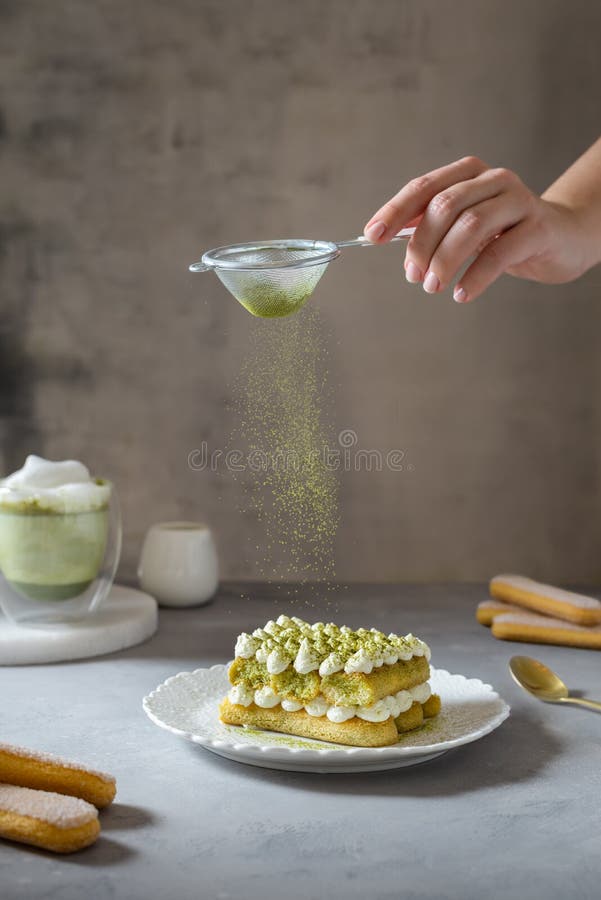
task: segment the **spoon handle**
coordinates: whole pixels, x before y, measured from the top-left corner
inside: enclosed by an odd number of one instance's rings
[[[343,241],[337,241],[336,243],[338,247],[358,246],[377,246],[361,235],[355,239]],[[390,239],[390,242],[404,240],[408,240],[413,234],[416,229],[412,227],[403,229]]]
[[[562,702],[581,706],[601,713],[601,702],[574,697],[562,698]]]

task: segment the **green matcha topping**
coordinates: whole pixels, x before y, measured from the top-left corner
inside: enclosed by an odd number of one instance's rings
[[[269,674],[279,674],[291,665],[302,674],[318,669],[321,676],[332,674],[339,671],[367,673],[384,664],[394,664],[400,659],[407,660],[415,656],[425,656],[429,659],[429,647],[411,634],[404,637],[392,633],[387,635],[375,629],[360,628],[354,631],[346,626],[339,627],[333,623],[318,622],[312,625],[298,618],[282,615],[275,621],[269,621],[264,628],[258,628],[251,634],[244,633],[239,636],[236,646],[236,657],[248,658],[255,657],[261,663],[266,664]]]

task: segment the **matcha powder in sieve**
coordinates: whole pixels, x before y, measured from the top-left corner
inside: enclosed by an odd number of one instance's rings
[[[279,318],[288,316],[299,311],[314,291],[317,283],[325,272],[325,266],[316,265],[300,269],[292,280],[287,275],[287,271],[283,270],[284,274],[277,271],[267,272],[259,279],[255,273],[247,274],[239,272],[234,279],[229,272],[216,271],[220,278],[226,285],[236,299],[253,315],[260,318]]]
[[[237,426],[233,436],[236,446],[245,445],[248,463],[243,474],[242,513],[257,525],[249,540],[254,567],[260,576],[272,580],[280,578],[293,581],[330,580],[335,577],[334,546],[338,525],[338,477],[328,453],[334,442],[332,419],[332,398],[328,386],[327,351],[318,312],[308,307],[295,316],[256,324],[250,340],[250,350],[237,382],[235,407]]]

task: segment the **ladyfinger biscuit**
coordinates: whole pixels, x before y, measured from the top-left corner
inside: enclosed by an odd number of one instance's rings
[[[505,640],[562,645],[592,649],[601,649],[601,626],[585,627],[557,619],[525,612],[520,612],[501,615],[494,618],[491,628],[493,635],[497,638]]]
[[[414,702],[410,708],[396,717],[395,722],[399,734],[414,730],[420,726],[425,719],[435,717],[440,712],[441,706],[441,700],[440,696],[436,694],[432,694],[425,703]]]
[[[429,664],[425,656],[415,657],[408,661],[400,661],[391,665],[384,665],[368,674],[362,673],[349,674],[341,672],[323,678],[321,684],[321,692],[329,703],[368,706],[376,702],[383,697],[411,688],[428,680],[430,673]]]
[[[257,689],[268,685],[281,696],[304,703],[311,701],[321,693],[332,703],[358,705],[368,705],[383,697],[401,690],[406,690],[427,680],[430,672],[426,656],[417,656],[405,661],[400,661],[374,669],[370,673],[356,672],[350,674],[343,671],[320,677],[318,670],[300,674],[291,665],[278,674],[269,674],[266,666],[253,659],[235,659],[230,666],[228,676],[231,684],[242,684],[251,689]]]
[[[398,732],[394,720],[391,716],[383,722],[367,722],[355,717],[344,722],[334,723],[324,716],[314,717],[303,710],[288,713],[279,707],[269,709],[261,708],[253,704],[247,707],[236,705],[225,699],[220,706],[220,719],[225,723],[235,725],[248,725],[265,730],[278,732],[340,744],[368,747],[390,746],[398,741]]]
[[[8,744],[0,743],[0,782],[30,788],[56,792],[80,798],[91,803],[98,808],[103,808],[112,802],[116,793],[116,784],[113,776],[56,756]]]
[[[60,853],[70,853],[84,848],[92,844],[97,838],[100,832],[97,809],[91,804],[81,799],[52,792],[43,791],[7,784],[0,784],[0,837]]]
[[[299,674],[293,668],[289,667],[287,669],[277,674],[271,675],[268,683],[276,693],[280,694],[286,698],[303,702],[308,702],[316,698],[320,692],[321,679],[318,672],[314,671],[304,674]]]
[[[431,694],[427,701],[421,704],[424,718],[432,718],[439,714],[441,709],[441,699],[439,695],[435,694]]]
[[[269,682],[271,676],[265,663],[260,662],[253,657],[249,658],[236,657],[231,664],[228,671],[228,677],[231,684],[244,684],[250,688],[258,688]]]
[[[476,612],[476,618],[479,623],[486,626],[490,626],[494,618],[498,615],[511,612],[519,612],[522,608],[512,604],[501,602],[503,601],[491,599],[482,601],[478,604]]]
[[[391,717],[384,722],[366,722],[356,717],[340,723],[333,723],[326,716],[314,717],[302,710],[294,712],[285,712],[281,707],[264,709],[253,704],[249,707],[235,705],[225,698],[220,707],[220,718],[225,724],[242,725],[249,725],[268,730],[337,743],[358,746],[384,746],[398,742],[398,734],[414,730],[420,726],[426,718],[434,717],[440,712],[441,704],[439,695],[433,694],[423,703],[413,702],[410,707],[395,718]],[[394,721],[395,735],[389,726]]]
[[[498,575],[490,581],[490,593],[492,597],[522,607],[583,626],[593,626],[601,624],[601,603],[598,599],[537,582],[529,578],[516,575]]]
[[[414,730],[423,724],[424,716],[423,707],[421,703],[414,702],[410,708],[395,719],[395,724],[398,734],[405,733]]]

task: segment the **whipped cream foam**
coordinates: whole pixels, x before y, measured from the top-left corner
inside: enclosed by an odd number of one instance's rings
[[[284,711],[291,712],[303,709],[313,717],[326,717],[332,722],[341,723],[355,717],[371,722],[382,722],[391,717],[396,717],[409,709],[414,702],[425,703],[431,695],[431,689],[428,681],[414,687],[383,698],[369,707],[357,706],[337,706],[329,704],[321,694],[307,704],[281,697],[268,686],[253,690],[242,685],[235,685],[229,690],[228,698],[231,703],[248,707],[252,703],[261,708],[272,708],[281,704]]]
[[[35,455],[29,455],[22,468],[0,481],[0,507],[17,512],[36,512],[43,511],[61,513],[70,513],[97,510],[107,506],[110,498],[111,484],[93,478],[85,465],[75,460],[55,461],[47,460]]]
[[[411,634],[401,636],[391,633],[386,635],[373,627],[369,632],[365,629],[352,630],[346,626],[339,627],[332,623],[319,622],[312,625],[297,617],[290,617],[281,614],[276,621],[271,620],[262,628],[256,629],[252,634],[244,633],[238,636],[235,649],[235,657],[249,659],[253,657],[260,663],[266,665],[268,673],[272,675],[278,674],[291,667],[302,676],[316,670],[322,678],[342,671],[348,674],[357,673],[370,674],[374,669],[423,656],[429,661],[431,654],[428,645]]]

